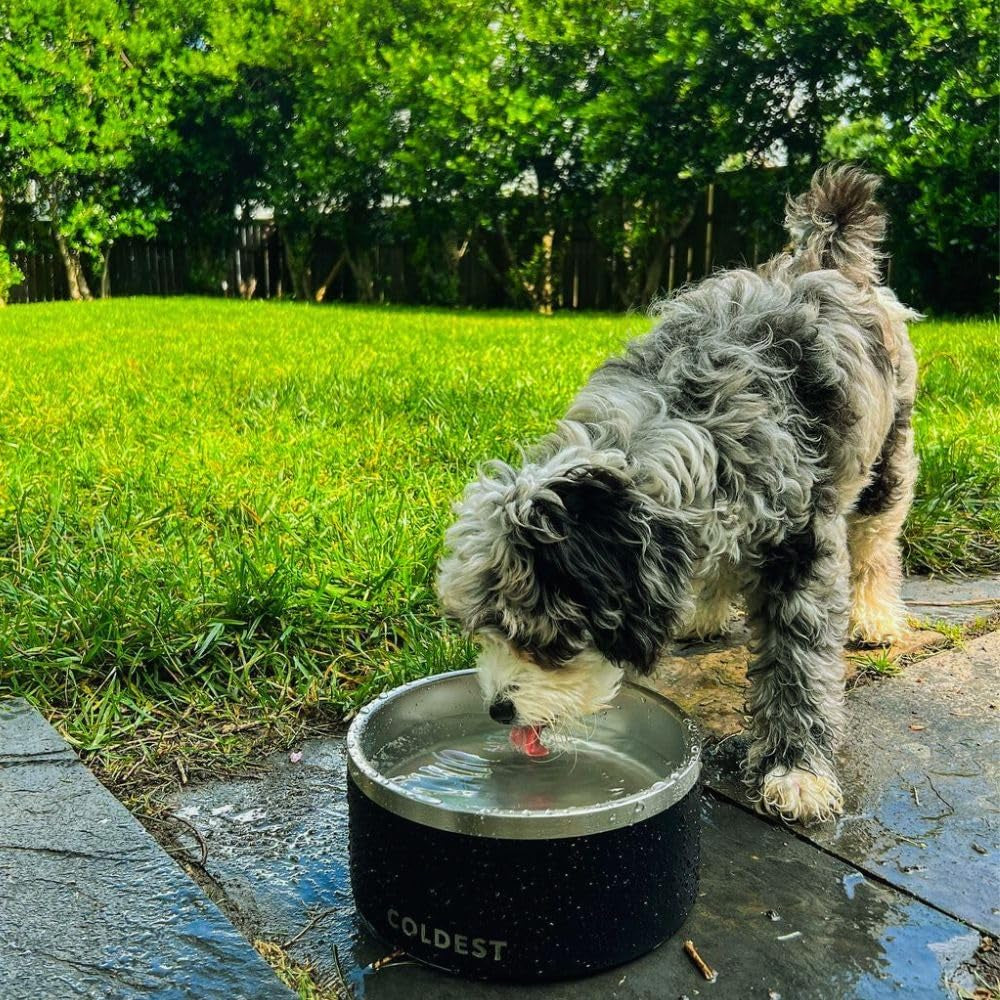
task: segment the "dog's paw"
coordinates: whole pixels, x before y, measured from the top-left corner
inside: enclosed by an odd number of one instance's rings
[[[861,609],[857,608],[851,614],[848,633],[850,640],[856,644],[868,646],[888,646],[900,640],[906,633],[905,617],[899,608],[893,606],[881,608],[866,607]]]
[[[788,822],[799,822],[805,825],[829,821],[843,812],[843,797],[838,781],[832,773],[816,773],[797,767],[774,767],[765,775],[761,786],[757,806],[760,811],[777,816]]]
[[[848,634],[851,641],[860,645],[871,646],[888,646],[901,640],[907,632],[904,618],[893,610],[879,613],[868,610],[862,615],[851,615]]]
[[[672,638],[685,642],[704,642],[722,639],[731,634],[735,621],[731,606],[727,605],[707,608],[697,608],[691,617],[679,626]]]

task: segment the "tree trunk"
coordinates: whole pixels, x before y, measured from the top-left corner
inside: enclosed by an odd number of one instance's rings
[[[695,204],[689,204],[679,216],[674,217],[673,222],[663,221],[658,224],[653,251],[647,262],[641,296],[644,305],[648,305],[664,287],[664,275],[670,262],[671,246],[686,230],[695,213]],[[668,292],[672,291],[669,272],[666,283]]]
[[[496,284],[497,289],[510,296],[512,292],[513,285],[510,279],[509,266],[510,266],[509,253],[505,253],[505,259],[507,263],[507,270],[501,271],[491,257],[485,244],[482,240],[477,240],[475,245],[476,253],[476,258]],[[506,236],[500,231],[502,245],[506,243]],[[516,288],[513,292],[516,298]]]
[[[68,284],[69,296],[72,301],[78,301],[91,300],[93,297],[85,278],[80,257],[79,251],[69,247],[65,238],[54,224],[54,235],[65,270]]]
[[[666,265],[670,241],[668,233],[661,230],[657,235],[653,253],[647,264],[645,278],[641,295],[642,303],[647,306],[660,293],[664,286],[663,278]]]
[[[460,300],[461,278],[461,263],[470,248],[473,234],[471,230],[466,232],[461,242],[454,232],[448,232],[442,239],[445,272],[447,276],[447,291],[445,297],[446,304],[455,304]]]
[[[110,256],[112,245],[113,244],[109,242],[105,251],[102,256],[102,266],[100,292],[100,299],[110,298],[111,294],[110,269]]]
[[[360,253],[347,255],[347,261],[355,281],[358,301],[364,303],[370,303],[375,301],[374,281],[374,270],[370,251],[363,249]]]
[[[340,271],[347,258],[347,252],[345,249],[334,263],[323,282],[317,289],[314,297],[316,302],[319,303],[323,301],[330,286]]]
[[[292,282],[293,297],[308,302],[312,297],[312,287],[311,256],[310,247],[297,248],[294,241],[279,224],[279,228],[284,246],[286,259]]]
[[[553,265],[553,249],[555,238],[555,232],[550,230],[544,234],[541,244],[541,265],[540,286],[536,305],[539,312],[544,315],[549,315],[553,314],[554,298]]]

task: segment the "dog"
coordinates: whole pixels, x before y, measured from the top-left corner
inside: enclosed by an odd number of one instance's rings
[[[866,644],[887,644],[904,632],[899,533],[912,499],[916,470],[911,423],[917,368],[905,324],[919,315],[901,304],[878,276],[887,217],[875,200],[879,179],[853,165],[831,165],[816,171],[809,191],[785,205],[791,247],[759,268],[720,271],[657,307],[655,327],[593,373],[555,430],[531,451],[519,469],[497,461],[484,468],[456,506],[437,580],[443,610],[481,645],[477,671],[491,717],[512,727],[511,741],[527,754],[546,753],[543,740],[610,704],[625,674],[648,676],[671,639],[714,636],[727,630],[734,601],[742,597],[753,633],[747,704],[750,739],[744,776],[757,807],[788,821],[821,822],[843,811],[833,755],[844,724],[843,644],[849,637]]]

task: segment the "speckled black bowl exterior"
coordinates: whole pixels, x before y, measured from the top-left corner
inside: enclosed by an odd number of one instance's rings
[[[539,981],[582,976],[629,961],[654,948],[680,929],[697,896],[699,853],[699,787],[697,782],[677,804],[641,822],[588,836],[522,840],[474,836],[437,829],[397,816],[369,799],[352,780],[348,782],[352,887],[358,910],[375,931],[391,945],[431,965],[474,978]]]
[[[596,721],[595,737],[643,756],[657,777],[649,786],[624,797],[589,804],[526,809],[485,809],[447,805],[395,782],[380,769],[383,751],[401,739],[413,741],[431,719],[478,719],[484,707],[474,671],[461,671],[417,680],[375,700],[360,711],[347,734],[349,827],[352,884],[359,913],[388,943],[429,964],[472,977],[532,982],[580,976],[624,963],[656,947],[681,927],[694,901],[698,885],[700,740],[694,722],[672,702],[642,687],[626,683]]]

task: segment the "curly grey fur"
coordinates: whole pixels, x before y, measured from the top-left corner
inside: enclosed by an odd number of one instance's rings
[[[806,267],[836,269],[858,285],[867,286],[878,283],[880,261],[885,257],[879,248],[886,231],[886,215],[874,198],[881,180],[857,167],[841,165],[822,168],[815,174],[810,190],[797,198],[787,200],[785,224]]]
[[[655,328],[593,374],[554,433],[539,444],[519,470],[496,464],[469,486],[448,536],[438,584],[445,608],[471,633],[508,644],[517,679],[485,687],[517,704],[533,681],[525,662],[549,673],[584,662],[582,656],[640,672],[649,670],[663,645],[693,617],[702,631],[728,617],[727,595],[743,593],[756,634],[748,704],[753,720],[748,770],[765,807],[791,818],[819,819],[839,807],[831,756],[842,726],[842,650],[851,598],[875,603],[852,614],[852,621],[890,621],[897,605],[898,530],[910,498],[915,467],[907,421],[915,389],[915,366],[904,323],[914,315],[876,282],[877,240],[884,224],[870,200],[877,181],[850,167],[818,172],[809,193],[792,203],[789,225],[804,243],[759,269],[722,272],[660,304]],[[854,510],[882,468],[903,484],[880,492],[876,509]],[[519,723],[556,722],[536,698],[525,698],[539,719],[518,716]],[[709,611],[693,615],[700,594],[710,595]],[[802,774],[823,778],[810,792]],[[577,711],[593,710],[583,697],[572,703]],[[822,268],[828,258],[839,270]]]

